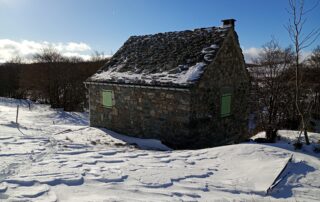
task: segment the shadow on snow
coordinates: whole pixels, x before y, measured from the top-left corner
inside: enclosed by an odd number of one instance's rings
[[[287,168],[285,173],[284,171],[280,177],[281,181],[279,182],[270,195],[275,198],[288,198],[293,197],[293,189],[301,186],[299,182],[300,180],[301,179],[305,177],[308,173],[313,172],[317,169],[308,165],[304,162],[303,161],[299,162],[291,162],[289,163]],[[288,181],[292,181],[294,179],[295,183],[290,182],[289,184]]]

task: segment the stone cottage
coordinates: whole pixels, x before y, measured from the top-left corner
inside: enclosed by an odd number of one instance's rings
[[[248,73],[246,69],[244,59],[234,27],[235,19],[222,20],[223,25],[219,27],[210,27],[184,31],[160,33],[152,35],[136,36],[131,36],[106,64],[95,74],[86,80],[85,84],[89,90],[90,118],[90,126],[103,127],[127,135],[143,138],[152,138],[159,139],[164,143],[173,148],[201,148],[234,143],[246,138],[247,131],[248,97],[250,85]]]

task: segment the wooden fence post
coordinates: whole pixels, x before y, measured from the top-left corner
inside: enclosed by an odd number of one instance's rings
[[[19,105],[17,105],[16,119],[16,123],[18,124],[18,119],[19,109]]]

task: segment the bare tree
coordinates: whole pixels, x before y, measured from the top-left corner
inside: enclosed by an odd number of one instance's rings
[[[17,55],[13,57],[6,63],[17,64],[23,64],[24,62],[23,58],[19,55]]]
[[[305,109],[302,108],[300,103],[301,83],[302,78],[300,73],[301,61],[301,56],[302,50],[308,47],[317,40],[320,34],[320,28],[316,28],[307,33],[304,33],[304,26],[307,20],[305,16],[319,5],[319,0],[315,5],[309,9],[305,8],[305,0],[289,0],[289,9],[287,10],[290,15],[289,23],[285,27],[289,34],[291,40],[294,45],[295,57],[295,102],[297,113],[299,114],[301,121],[301,131],[298,139],[298,143],[300,143],[300,137],[303,130],[305,136],[306,144],[310,144],[307,132],[307,122],[304,111]]]
[[[79,63],[84,62],[84,59],[80,57],[76,56],[71,56],[73,57],[68,57],[67,60],[67,62],[72,63]]]
[[[293,53],[292,48],[282,49],[279,44],[275,39],[273,39],[264,45],[260,54],[253,62],[258,65],[254,68],[253,75],[256,86],[256,89],[259,101],[258,106],[259,125],[266,131],[266,137],[268,141],[273,142],[275,141],[277,136],[277,132],[280,128],[286,116],[285,111],[287,100],[286,92],[288,87],[287,82],[282,80],[280,77],[284,71],[288,69],[291,64],[291,61],[293,57]]]
[[[61,97],[62,95],[61,90],[63,85],[64,79],[66,76],[65,74],[61,73],[60,69],[61,65],[60,63],[66,62],[67,58],[65,57],[59,52],[54,48],[50,46],[46,47],[44,47],[40,52],[40,53],[35,54],[33,58],[37,63],[43,63],[43,67],[46,68],[47,73],[46,73],[48,81],[44,80],[43,81],[44,84],[45,93],[48,93],[49,99],[49,101],[52,107],[55,108],[61,107],[61,102],[62,104]]]
[[[90,61],[95,62],[104,61],[108,58],[104,55],[104,52],[94,51],[91,55]]]
[[[309,68],[315,68],[320,69],[320,45],[318,45],[312,52],[310,58],[308,58],[308,62],[307,60],[309,66],[311,67]]]
[[[51,46],[46,47],[42,48],[40,52],[35,54],[33,57],[33,59],[35,62],[42,63],[51,63],[62,62],[66,61],[66,58],[57,50],[53,47]]]
[[[20,57],[14,57],[7,62],[1,65],[0,66],[0,96],[9,97],[11,97],[21,99],[25,98],[25,92],[21,90],[19,83],[19,79],[21,76],[21,70]]]
[[[320,45],[318,45],[312,52],[309,58],[307,59],[306,63],[307,69],[305,74],[307,74],[305,79],[308,83],[308,87],[312,90],[312,94],[311,98],[313,103],[311,115],[310,116],[316,119],[320,119],[320,84],[319,80],[320,76]]]

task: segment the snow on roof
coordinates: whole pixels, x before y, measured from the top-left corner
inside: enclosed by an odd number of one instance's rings
[[[109,70],[96,74],[91,78],[96,81],[100,81],[109,80],[113,81],[115,80],[122,83],[140,83],[142,80],[144,84],[152,85],[157,83],[168,84],[181,84],[181,85],[193,82],[200,78],[206,64],[202,62],[190,67],[183,67],[186,69],[181,70],[177,73],[171,73],[167,71],[157,73],[149,74],[144,73],[140,74],[135,73],[131,72],[121,72]]]
[[[213,61],[227,34],[231,28],[225,27],[211,27],[175,32],[160,33],[152,35],[136,36],[130,37],[108,62],[94,75],[87,79],[87,82],[122,83],[129,84],[153,85],[160,86],[188,86],[196,82],[201,76],[205,69],[205,67]]]

